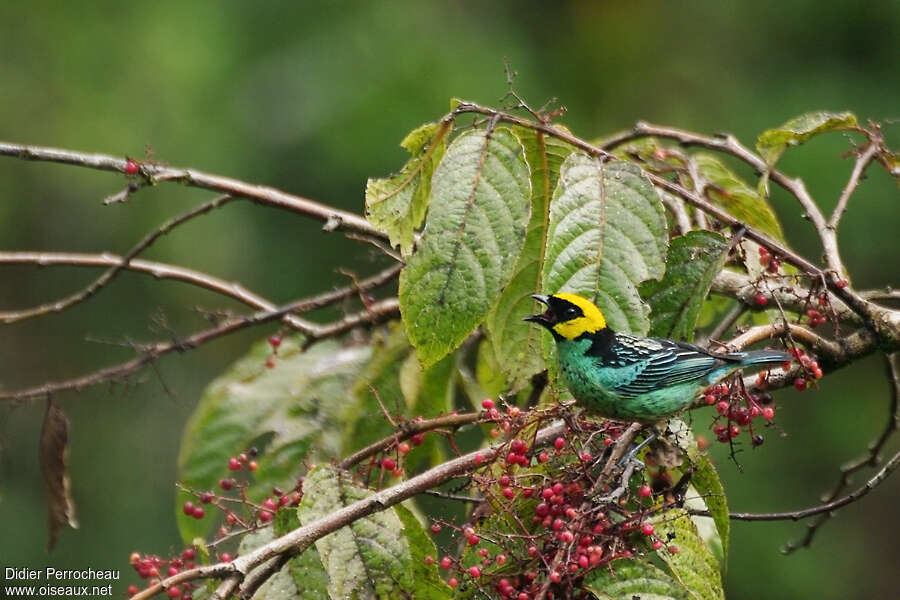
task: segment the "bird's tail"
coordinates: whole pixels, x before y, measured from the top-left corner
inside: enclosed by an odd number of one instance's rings
[[[734,358],[739,359],[744,366],[760,365],[764,364],[788,362],[792,361],[792,356],[785,352],[774,350],[758,350],[736,353],[729,355]]]

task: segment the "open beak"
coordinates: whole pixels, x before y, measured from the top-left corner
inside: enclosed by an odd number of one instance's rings
[[[542,325],[548,327],[554,324],[555,320],[554,315],[549,307],[549,297],[545,295],[535,294],[531,297],[539,301],[548,306],[548,308],[545,312],[525,317],[524,321],[534,322]]]

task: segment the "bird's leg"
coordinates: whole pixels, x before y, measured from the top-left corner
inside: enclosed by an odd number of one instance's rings
[[[617,466],[621,467],[630,463],[633,462],[639,463],[641,468],[645,466],[643,462],[636,458],[636,456],[641,450],[658,437],[656,430],[651,430],[650,434],[646,436],[644,440],[643,440],[627,452],[625,456],[620,460]]]

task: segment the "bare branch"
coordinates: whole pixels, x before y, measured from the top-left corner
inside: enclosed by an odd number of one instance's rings
[[[208,189],[231,196],[242,197],[261,204],[284,209],[311,217],[328,225],[328,230],[354,231],[382,239],[387,239],[386,235],[371,225],[362,217],[356,214],[327,206],[309,199],[294,195],[269,187],[195,170],[168,166],[151,162],[144,162],[139,165],[141,175],[151,183],[173,181],[200,188]],[[92,169],[125,173],[127,159],[96,153],[88,153],[38,146],[31,146],[0,142],[0,156],[10,156],[26,160],[54,162]]]
[[[148,248],[160,237],[168,233],[176,227],[195,217],[206,213],[234,199],[230,196],[220,196],[210,201],[204,203],[185,213],[167,221],[146,236],[114,265],[85,288],[77,292],[53,302],[46,303],[24,310],[8,312],[0,312],[0,322],[8,324],[51,313],[58,313],[93,296],[103,287],[108,284],[139,254]]]
[[[161,342],[143,347],[140,355],[128,361],[96,371],[90,374],[58,382],[51,382],[21,390],[0,392],[0,400],[15,400],[38,397],[62,391],[78,390],[105,382],[123,379],[164,355],[176,351],[181,352],[194,349],[212,340],[234,332],[282,318],[291,312],[303,312],[326,305],[346,296],[346,290],[337,290],[294,302],[274,310],[261,311],[249,316],[229,318],[214,327],[198,332],[180,340],[168,342]],[[372,324],[397,316],[399,312],[399,304],[395,297],[374,303],[366,309],[325,325],[316,325],[305,332],[307,336],[306,343],[340,334],[365,324]]]
[[[868,453],[863,457],[843,466],[841,470],[841,476],[837,484],[824,498],[827,506],[840,501],[834,500],[850,483],[850,478],[852,474],[866,467],[876,467],[881,461],[881,452],[887,442],[900,428],[900,376],[895,360],[895,355],[885,355],[885,365],[888,379],[891,383],[891,397],[888,420],[882,433],[869,447]],[[790,553],[800,548],[809,546],[820,527],[832,517],[830,511],[822,511],[820,517],[808,525],[806,533],[801,540],[789,542],[784,548],[783,552]],[[892,471],[900,457],[900,452],[869,482],[877,479],[879,481]],[[865,487],[867,493],[869,489],[868,481]],[[889,466],[894,462],[894,467]]]
[[[826,226],[832,230],[836,230],[839,224],[841,218],[846,209],[849,198],[855,190],[858,185],[863,174],[868,166],[879,152],[878,144],[870,143],[864,151],[858,156],[850,177],[840,196],[837,204]]]

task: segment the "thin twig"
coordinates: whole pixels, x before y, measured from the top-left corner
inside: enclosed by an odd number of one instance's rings
[[[162,356],[175,351],[181,352],[194,349],[214,339],[251,327],[279,319],[292,312],[309,310],[320,305],[326,300],[332,301],[339,292],[330,292],[288,304],[275,310],[261,311],[249,316],[230,318],[213,327],[198,332],[180,340],[156,343],[142,348],[142,354],[128,361],[78,377],[57,382],[49,382],[34,387],[13,391],[0,391],[0,400],[18,400],[43,396],[63,391],[78,390],[105,382],[122,380]],[[395,297],[375,303],[367,309],[325,325],[317,325],[308,331],[306,343],[340,334],[364,324],[373,324],[397,316],[399,312],[399,305]]]
[[[747,311],[748,307],[739,301],[717,324],[705,339],[707,340],[718,341]],[[701,341],[697,343],[702,346],[706,346],[705,342]]]
[[[824,502],[833,503],[837,497],[850,483],[850,478],[852,474],[866,467],[876,467],[881,461],[881,452],[887,442],[900,428],[900,376],[895,360],[895,355],[885,355],[885,365],[888,379],[891,383],[891,399],[889,407],[889,417],[881,434],[870,446],[865,456],[842,467],[840,479],[833,489],[824,497]],[[809,546],[818,530],[832,516],[829,511],[825,511],[820,517],[808,525],[805,535],[801,540],[789,542],[782,550],[786,553],[790,553],[800,548]],[[891,461],[897,460],[896,455]]]
[[[327,206],[309,199],[284,192],[270,187],[258,185],[193,169],[175,167],[149,162],[141,162],[139,166],[141,176],[151,183],[172,181],[229,195],[247,198],[258,203],[288,210],[313,218],[329,225],[328,230],[354,231],[387,240],[387,235],[378,230],[359,215]],[[125,173],[127,159],[98,153],[86,153],[54,148],[0,142],[0,156],[9,156],[26,160],[54,162],[92,169]]]
[[[18,311],[0,313],[0,323],[8,324],[51,313],[59,313],[91,297],[108,284],[137,256],[152,245],[160,237],[170,232],[175,228],[191,219],[220,207],[235,198],[231,196],[225,195],[204,203],[178,216],[167,221],[155,230],[148,234],[121,258],[118,263],[113,266],[83,289],[58,300]]]
[[[839,224],[841,218],[846,210],[849,198],[859,184],[861,178],[866,169],[880,150],[877,144],[871,142],[864,151],[857,157],[850,177],[840,196],[837,204],[826,226],[832,230],[836,230]]]

